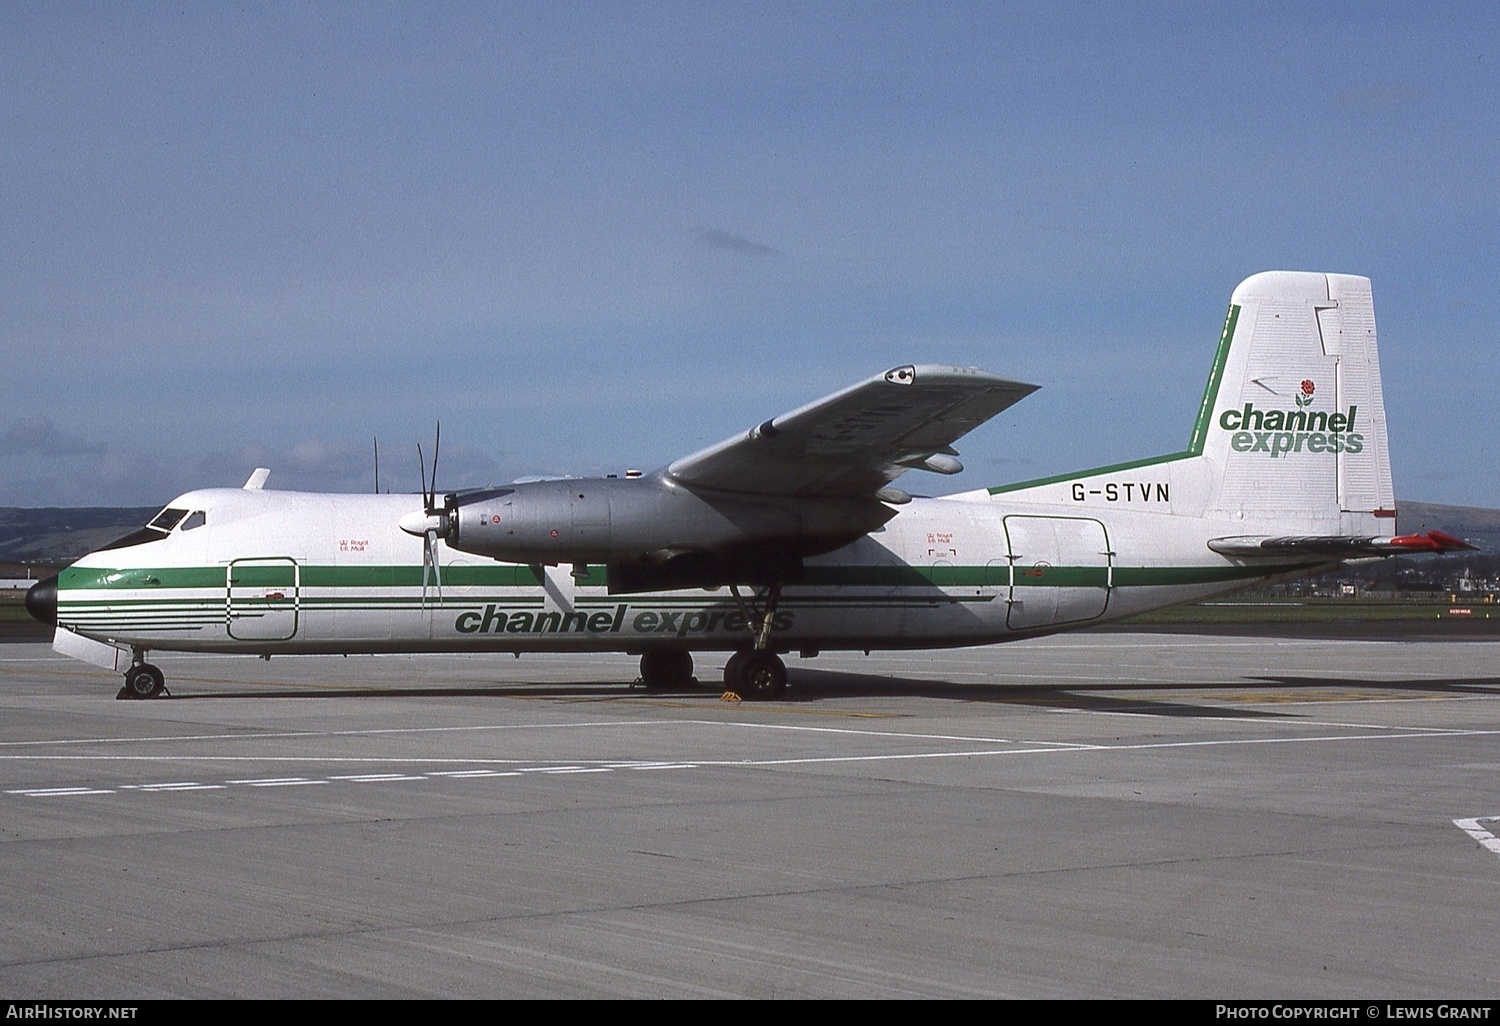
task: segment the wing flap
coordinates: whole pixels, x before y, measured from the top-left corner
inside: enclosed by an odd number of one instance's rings
[[[954,458],[953,442],[1034,391],[1037,386],[1009,380],[972,368],[921,365],[896,368],[766,422],[748,431],[670,464],[667,473],[688,486],[770,495],[797,496],[870,496],[913,466],[950,474],[962,469]]]

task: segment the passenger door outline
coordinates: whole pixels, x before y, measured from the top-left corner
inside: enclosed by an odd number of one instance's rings
[[[226,572],[227,599],[226,604],[227,634],[237,640],[289,640],[297,633],[300,610],[300,567],[296,560],[288,557],[268,557],[236,560],[229,563]]]

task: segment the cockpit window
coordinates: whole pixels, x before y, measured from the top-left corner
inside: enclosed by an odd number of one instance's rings
[[[170,532],[182,519],[188,515],[188,510],[169,508],[164,509],[146,526],[165,532]]]
[[[128,547],[164,539],[176,528],[185,531],[204,525],[206,521],[206,514],[203,510],[190,512],[186,510],[169,507],[163,510],[144,527],[109,544],[96,551],[103,551]]]

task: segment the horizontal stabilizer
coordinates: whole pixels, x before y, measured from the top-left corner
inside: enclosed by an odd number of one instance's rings
[[[1386,537],[1314,536],[1261,537],[1243,536],[1212,539],[1206,544],[1214,552],[1233,557],[1266,557],[1307,556],[1339,559],[1419,553],[1442,553],[1461,550],[1477,550],[1477,547],[1444,532],[1433,530],[1425,534]]]

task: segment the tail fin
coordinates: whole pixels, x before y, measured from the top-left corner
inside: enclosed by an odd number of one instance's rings
[[[1236,287],[1192,441],[1217,475],[1206,513],[1251,521],[1305,519],[1308,529],[1344,535],[1387,533],[1393,529],[1394,505],[1370,281],[1365,277],[1303,272],[1264,272],[1248,279]]]
[[[987,489],[992,496],[1088,509],[1124,507],[1245,524],[1245,532],[1331,536],[1369,536],[1394,534],[1394,506],[1370,284],[1368,278],[1336,274],[1273,271],[1250,276],[1235,289],[1188,448],[1178,453]]]

